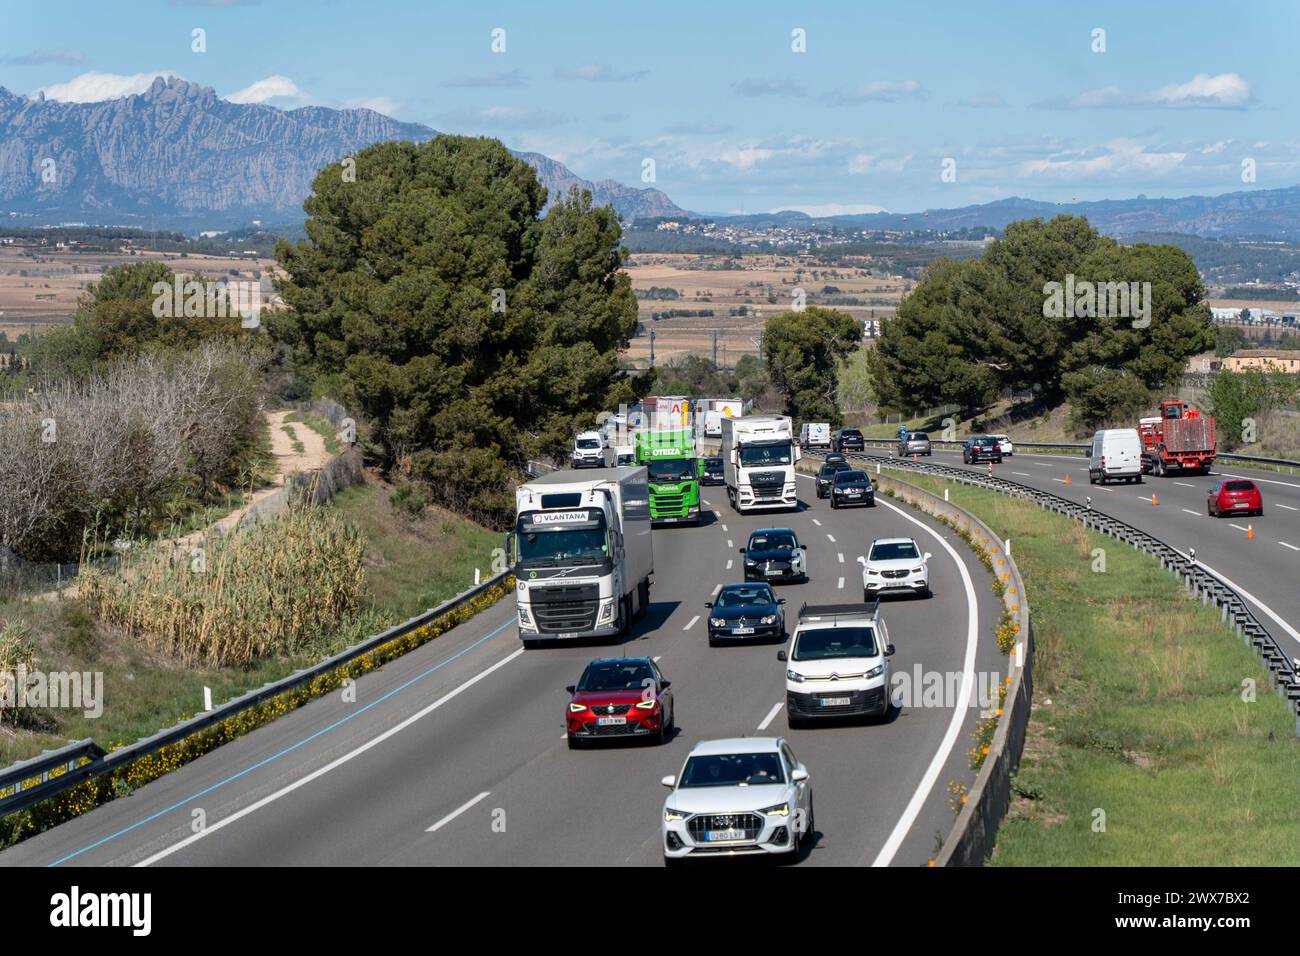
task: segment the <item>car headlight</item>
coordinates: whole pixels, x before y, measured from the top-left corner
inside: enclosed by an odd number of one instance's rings
[[[665,822],[675,822],[684,821],[687,815],[683,812],[670,808],[664,808],[663,818]]]
[[[569,705],[569,711],[572,713],[578,713],[587,710],[586,705],[572,702]]]
[[[764,625],[770,625],[776,623],[776,615],[768,615],[760,618],[760,623]]]
[[[709,620],[709,625],[713,627],[722,627],[726,625],[725,619],[712,617]]]
[[[883,663],[870,670],[865,674],[865,678],[872,678],[882,675],[885,669]]]
[[[880,576],[880,571],[872,569],[868,569],[867,574],[870,576]]]
[[[757,562],[756,560],[746,558],[745,561],[745,565],[749,567],[756,566]]]
[[[787,669],[786,676],[790,681],[797,683],[804,682],[804,676],[792,670]]]
[[[659,702],[656,699],[641,700],[635,705],[637,709],[648,710],[652,710],[656,708]]]
[[[922,573],[926,570],[925,566],[919,566],[911,570],[911,573]]]
[[[789,816],[790,809],[787,801],[762,809],[759,812],[764,815],[783,816]]]

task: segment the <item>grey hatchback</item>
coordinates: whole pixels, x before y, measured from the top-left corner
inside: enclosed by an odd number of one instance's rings
[[[932,451],[931,442],[927,434],[923,432],[908,432],[898,443],[898,453],[900,457],[907,457],[912,455],[931,456]]]

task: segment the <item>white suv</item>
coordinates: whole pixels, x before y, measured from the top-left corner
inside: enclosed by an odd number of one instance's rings
[[[591,431],[580,433],[575,439],[571,455],[571,463],[573,468],[590,467],[604,467],[605,463],[604,446],[604,440],[600,432]]]
[[[868,715],[884,718],[889,714],[891,704],[889,690],[889,658],[895,651],[879,613],[879,601],[870,604],[806,605],[800,610],[798,624],[790,643],[790,651],[778,651],[778,659],[786,663],[786,709],[788,725],[793,729],[814,718]]]
[[[677,776],[666,776],[660,782],[671,791],[664,802],[661,818],[661,840],[666,865],[688,858],[796,853],[814,834],[813,801],[808,771],[795,757],[788,743],[779,737],[707,740],[693,746]]]
[[[914,540],[910,538],[882,538],[873,541],[867,556],[857,558],[862,567],[863,591],[863,601],[869,601],[885,593],[915,593],[928,598],[931,594],[928,571],[928,561],[932,556],[930,552],[922,553]]]

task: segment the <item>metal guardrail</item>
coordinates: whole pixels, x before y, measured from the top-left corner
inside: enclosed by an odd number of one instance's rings
[[[87,779],[117,770],[135,761],[279,695],[297,688],[441,617],[505,581],[511,573],[507,570],[497,574],[411,619],[377,634],[318,663],[256,689],[214,708],[120,749],[106,752],[91,740],[83,740],[0,770],[0,794],[13,787],[12,792],[0,797],[0,817],[28,808]],[[40,776],[40,783],[24,788],[23,782]]]
[[[1033,501],[1041,507],[1081,521],[1087,528],[1110,536],[1158,558],[1162,568],[1180,576],[1188,592],[1201,599],[1202,605],[1220,609],[1222,622],[1234,627],[1238,636],[1259,656],[1271,676],[1277,694],[1288,701],[1288,707],[1296,718],[1296,735],[1300,738],[1300,668],[1252,611],[1240,594],[1216,575],[1199,564],[1193,556],[1182,552],[1152,535],[1107,514],[1057,495],[1002,478],[987,476],[967,469],[884,456],[853,454],[851,458],[883,467],[934,475],[963,484],[984,488]]]

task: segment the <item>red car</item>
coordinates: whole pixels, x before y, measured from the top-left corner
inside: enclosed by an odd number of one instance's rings
[[[571,696],[566,709],[567,742],[570,749],[578,749],[588,740],[597,738],[628,737],[651,738],[662,744],[671,739],[674,727],[674,705],[669,683],[652,659],[638,657],[599,659],[588,664],[577,685],[565,687]]]
[[[1255,482],[1249,479],[1231,478],[1218,481],[1209,491],[1207,499],[1207,514],[1213,517],[1221,517],[1232,514],[1263,514],[1262,496]]]

